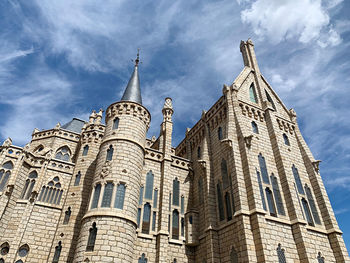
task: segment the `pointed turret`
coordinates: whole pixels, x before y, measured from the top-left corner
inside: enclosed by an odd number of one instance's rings
[[[135,65],[133,73],[129,81],[127,86],[121,99],[121,101],[128,101],[135,102],[142,105],[142,100],[141,96],[140,83],[138,72],[139,56],[139,48],[138,50],[137,57],[135,61]]]

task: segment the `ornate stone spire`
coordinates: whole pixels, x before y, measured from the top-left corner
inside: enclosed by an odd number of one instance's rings
[[[140,61],[139,58],[139,48],[138,50],[137,57],[135,61],[135,65],[133,73],[130,79],[123,95],[121,99],[121,101],[128,101],[135,102],[141,104],[142,104],[142,101],[140,87],[140,82],[138,72],[138,65]]]

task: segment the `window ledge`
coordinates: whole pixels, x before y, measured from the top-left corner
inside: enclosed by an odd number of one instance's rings
[[[153,235],[152,234],[138,233],[137,232],[137,237],[143,238],[151,240],[153,240]]]
[[[62,205],[57,205],[43,202],[39,201],[38,201],[34,204],[36,205],[45,207],[50,208],[61,210],[62,209]]]
[[[27,204],[29,200],[25,199],[18,199],[16,203],[25,204]]]
[[[174,244],[183,245],[185,242],[185,240],[179,239],[180,240],[169,238],[169,243]]]

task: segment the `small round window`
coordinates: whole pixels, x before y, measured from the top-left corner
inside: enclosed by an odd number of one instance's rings
[[[29,249],[27,245],[22,246],[19,250],[18,253],[18,254],[20,257],[24,257],[27,256],[27,255],[29,251]]]

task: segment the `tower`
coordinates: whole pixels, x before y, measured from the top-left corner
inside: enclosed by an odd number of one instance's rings
[[[138,71],[139,57],[138,53],[135,63],[135,67],[121,100],[110,105],[106,111],[106,126],[96,163],[96,168],[93,180],[89,206],[85,215],[82,220],[82,226],[74,260],[74,262],[83,262],[84,260],[96,262],[131,262],[136,238],[137,219],[137,210],[142,169],[144,160],[146,136],[151,117],[148,111],[142,104]]]

